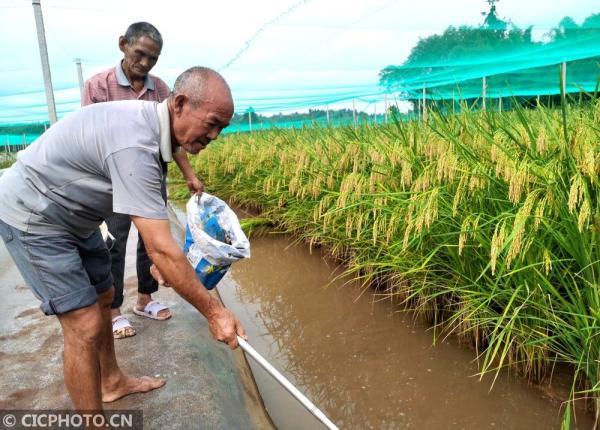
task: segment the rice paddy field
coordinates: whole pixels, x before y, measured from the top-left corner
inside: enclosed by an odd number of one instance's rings
[[[399,310],[412,309],[432,324],[436,339],[453,334],[476,350],[482,373],[493,373],[506,366],[537,382],[550,380],[556,364],[573,369],[571,400],[564,408],[564,427],[569,427],[574,399],[587,398],[587,406],[598,413],[600,402],[600,268],[599,235],[600,103],[579,106],[495,112],[428,113],[427,121],[400,122],[391,118],[388,123],[355,127],[276,130],[230,135],[216,142],[191,161],[207,186],[207,191],[260,211],[256,226],[267,223],[315,246],[322,246],[342,263],[349,275],[363,283],[365,294],[395,301]],[[182,184],[170,195],[175,198],[187,194]],[[169,172],[175,184],[180,178],[175,168]]]

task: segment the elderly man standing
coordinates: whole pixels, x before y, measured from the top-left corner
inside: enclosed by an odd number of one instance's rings
[[[64,379],[76,410],[102,410],[102,402],[110,402],[132,393],[149,391],[164,385],[164,380],[148,377],[135,378],[125,375],[117,365],[112,332],[110,308],[114,294],[109,252],[98,229],[102,221],[113,212],[129,216],[140,232],[151,259],[174,290],[206,317],[213,338],[237,348],[236,334],[245,337],[245,333],[238,319],[209,294],[200,282],[170,232],[166,206],[161,190],[164,177],[163,163],[171,161],[173,154],[181,149],[194,155],[206,147],[228,125],[233,113],[233,103],[229,87],[223,78],[213,70],[197,67],[186,71],[177,78],[172,94],[162,103],[142,101],[122,101],[94,104],[72,113],[51,127],[35,142],[19,154],[16,163],[0,177],[0,234],[26,283],[41,302],[41,309],[48,315],[56,315],[61,325],[64,339]]]
[[[123,52],[124,56],[117,66],[92,76],[85,84],[82,106],[102,102],[122,100],[144,100],[161,102],[169,96],[169,88],[161,79],[149,73],[156,63],[161,53],[163,42],[161,34],[152,24],[145,22],[137,22],[129,26],[124,35],[119,37],[119,49]],[[124,214],[115,213],[107,216],[106,223],[109,231],[113,237],[108,241],[112,260],[111,270],[114,277],[115,297],[111,306],[113,334],[116,339],[134,336],[136,332],[130,321],[120,311],[124,298],[124,276],[126,249],[131,223],[131,218]],[[158,284],[150,274],[151,263],[145,248],[143,240],[140,235],[138,241],[136,266],[138,281],[138,291],[137,302],[133,310],[136,314],[158,320],[164,320],[171,317],[171,312],[165,305],[153,300],[151,295],[158,290]],[[191,192],[203,192],[203,184],[198,180],[189,163],[185,151],[174,154],[174,159],[182,172]],[[164,184],[163,195],[166,200],[166,188]]]

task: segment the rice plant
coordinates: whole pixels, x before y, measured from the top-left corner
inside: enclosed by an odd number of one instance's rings
[[[483,374],[510,365],[532,380],[541,381],[555,362],[567,363],[575,369],[571,401],[578,397],[591,398],[596,411],[600,411],[600,338],[599,249],[600,215],[598,203],[600,160],[600,104],[572,107],[568,113],[542,107],[534,111],[472,112],[465,108],[457,116],[431,111],[427,123],[393,121],[385,125],[366,125],[359,127],[277,130],[231,135],[213,144],[192,161],[206,183],[207,189],[235,202],[258,209],[281,230],[328,249],[356,278],[432,321],[439,336],[453,333],[476,348]],[[565,428],[570,425],[572,410],[570,403],[565,410]],[[171,177],[176,183],[179,174],[171,169]]]

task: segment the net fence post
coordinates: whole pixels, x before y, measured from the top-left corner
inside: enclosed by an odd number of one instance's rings
[[[377,124],[377,103],[375,100],[374,105],[374,123]]]
[[[427,115],[426,96],[426,84],[423,84],[422,93],[422,118],[424,123],[428,122],[427,121]]]
[[[561,65],[561,92],[566,95],[566,89],[567,69],[567,62],[563,61]]]
[[[482,108],[485,112],[486,108],[486,101],[487,91],[486,85],[487,87],[486,80],[486,76],[483,76],[482,79]]]
[[[387,94],[384,94],[384,110],[385,114],[384,119],[385,124],[389,123],[388,122],[388,107],[387,98]]]

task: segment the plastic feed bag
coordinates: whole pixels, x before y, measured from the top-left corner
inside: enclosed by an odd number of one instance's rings
[[[201,282],[208,290],[213,289],[226,273],[232,263],[241,259],[250,257],[250,247],[248,239],[242,230],[238,219],[234,212],[220,199],[204,192],[200,197],[194,195],[186,204],[187,220],[185,243],[183,250]]]

